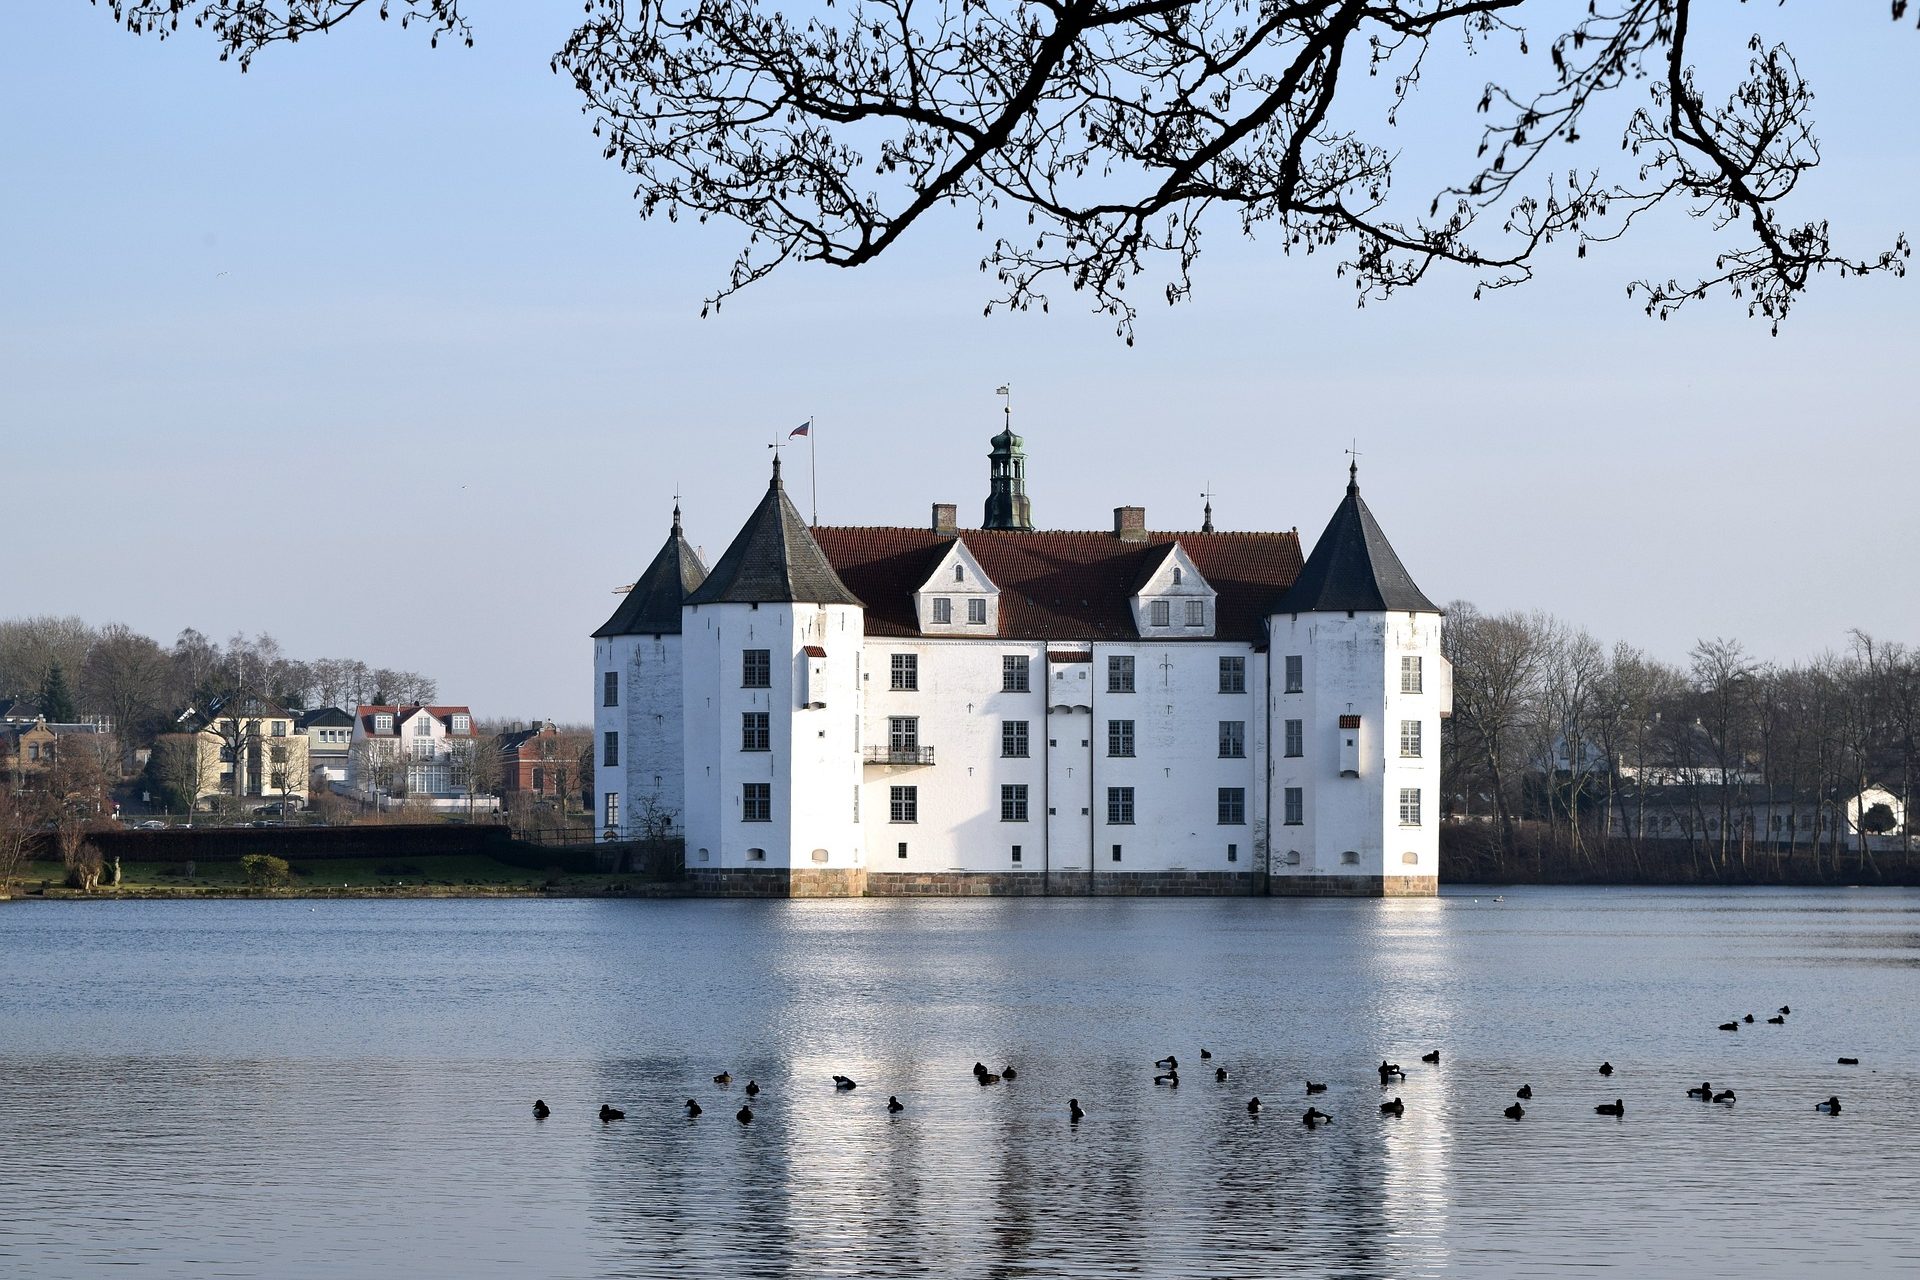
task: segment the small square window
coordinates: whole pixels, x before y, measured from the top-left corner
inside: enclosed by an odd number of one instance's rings
[[[1134,720],[1109,720],[1109,736],[1108,753],[1110,757],[1133,757],[1135,753],[1134,748]]]
[[[743,787],[742,804],[742,820],[749,822],[771,822],[771,783],[744,783]]]
[[[1009,758],[1025,758],[1029,756],[1029,721],[1004,721],[1002,725],[1002,756]]]
[[[771,667],[769,649],[747,649],[742,653],[742,688],[769,688]]]
[[[897,857],[905,860],[908,856],[908,846],[907,842],[898,842],[897,847]]]
[[[1238,857],[1237,844],[1229,843],[1227,846],[1227,851],[1226,860],[1231,863],[1236,862]]]
[[[1219,658],[1219,689],[1220,693],[1239,694],[1246,692],[1245,669],[1246,659],[1242,656],[1233,656]]]
[[[1134,823],[1134,787],[1113,787],[1107,789],[1107,820],[1110,825],[1130,825]]]
[[[1245,789],[1237,787],[1224,787],[1217,790],[1217,820],[1220,825],[1245,825]]]
[[[1108,662],[1108,692],[1134,692],[1135,659],[1130,655],[1110,655]]]
[[[741,750],[751,752],[764,752],[770,749],[769,712],[744,712],[742,719],[742,743]]]
[[[1028,820],[1028,784],[1008,784],[1001,787],[1001,822],[1024,822]]]
[[[895,786],[890,788],[890,821],[896,823],[917,823],[917,786]]]
[[[909,653],[895,653],[890,656],[890,687],[895,690],[917,690],[917,654]]]
[[[1011,859],[1012,863],[1017,865],[1022,863],[1022,846],[1014,844],[1011,848]]]
[[[1027,692],[1030,687],[1030,659],[1025,655],[1003,655],[1003,691],[1014,692]]]
[[[1122,861],[1122,846],[1118,844],[1111,845],[1111,860],[1117,863]]]

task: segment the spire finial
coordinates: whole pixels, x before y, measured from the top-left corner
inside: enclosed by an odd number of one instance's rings
[[[779,490],[784,488],[781,473],[781,459],[776,448],[772,471],[772,476],[769,489]]]
[[[1205,501],[1203,512],[1203,522],[1200,532],[1207,533],[1215,532],[1212,520],[1211,494],[1211,487],[1210,483],[1201,495]]]
[[[1357,439],[1355,439],[1351,447],[1346,451],[1350,458],[1349,473],[1349,484],[1347,488],[1347,496],[1356,497],[1360,494],[1357,482],[1357,458],[1361,455],[1357,448]]]
[[[679,538],[682,534],[682,516],[680,502],[680,496],[676,488],[672,513],[671,537]]]

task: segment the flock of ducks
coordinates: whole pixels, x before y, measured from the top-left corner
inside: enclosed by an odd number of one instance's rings
[[[1703,1081],[1699,1086],[1687,1088],[1687,1097],[1731,1107],[1738,1100],[1732,1088],[1716,1090],[1711,1082]],[[1180,1083],[1178,1058],[1170,1053],[1155,1062],[1154,1085],[1177,1088]],[[982,1087],[1018,1079],[1017,1069],[1009,1064],[996,1073],[977,1060],[971,1072]],[[1376,1070],[1382,1090],[1407,1079],[1407,1072],[1397,1064],[1383,1060]],[[1515,1094],[1517,1100],[1503,1110],[1504,1116],[1517,1122],[1527,1114],[1522,1103],[1534,1097],[1531,1084],[1522,1084]],[[762,1089],[750,1078],[743,1089],[749,1100],[736,1111],[736,1121],[745,1126],[754,1120],[752,1104]],[[1332,1121],[1334,1117],[1311,1104],[1301,1115],[1302,1124],[1310,1130]],[[1383,1117],[1404,1116],[1407,1106],[1398,1094],[1377,1108]],[[1623,1099],[1595,1105],[1595,1114],[1623,1118],[1626,1110]],[[1841,1101],[1836,1095],[1816,1104],[1815,1110],[1832,1116],[1842,1113]],[[626,1112],[603,1103],[598,1114],[603,1124],[625,1119]],[[1068,1099],[1069,1124],[1078,1124],[1088,1115],[1076,1097]],[[835,1092],[853,1092],[859,1084],[848,1076],[837,1074],[831,1077]],[[1720,1031],[1738,1031],[1742,1025],[1757,1021],[1752,1013],[1719,1025]],[[532,1105],[535,1120],[544,1120],[553,1113],[546,1101],[537,1098]],[[689,1119],[704,1114],[700,1103],[690,1096],[683,1104]],[[1785,1025],[1791,1007],[1782,1005],[1777,1014],[1764,1020],[1770,1025]],[[1328,1091],[1329,1084],[1305,1080],[1305,1092],[1308,1097]],[[906,1108],[896,1095],[889,1095],[885,1110],[896,1115]],[[1248,1114],[1257,1118],[1264,1105],[1257,1095],[1245,1103]],[[1438,1066],[1442,1058],[1437,1048],[1421,1055],[1421,1063]],[[732,1084],[733,1076],[724,1070],[712,1078],[714,1084],[725,1088]],[[1602,1061],[1596,1072],[1605,1079],[1616,1073],[1611,1061]],[[1223,1083],[1230,1079],[1229,1069],[1222,1065],[1214,1066],[1214,1079]],[[1838,1057],[1838,1065],[1859,1065],[1858,1057]],[[1198,1052],[1202,1061],[1211,1061],[1214,1055],[1204,1047]]]

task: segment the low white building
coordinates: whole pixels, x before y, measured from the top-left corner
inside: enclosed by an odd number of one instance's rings
[[[1408,576],[1359,493],[1356,474],[1309,557],[1294,532],[1221,533],[1148,531],[1142,508],[1118,507],[1112,532],[1035,531],[1019,436],[995,436],[984,528],[959,529],[952,505],[936,504],[927,527],[808,528],[785,494],[777,460],[768,493],[709,573],[685,545],[677,510],[669,540],[595,641],[604,830],[631,836],[637,804],[677,815],[690,878],[714,891],[774,894],[1027,893],[1279,893],[1432,894],[1437,888],[1440,719],[1450,712],[1451,673],[1440,653],[1441,613]]]

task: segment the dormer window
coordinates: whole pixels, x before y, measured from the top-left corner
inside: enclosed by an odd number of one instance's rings
[[[1155,627],[1170,627],[1170,602],[1163,599],[1151,601],[1151,624]]]
[[[432,735],[431,723],[428,717],[422,716],[416,723],[413,735],[417,738],[426,738]]]
[[[953,580],[956,582],[964,582],[964,566],[956,563],[953,567]]]
[[[471,720],[469,715],[465,713],[455,713],[452,718],[452,732],[457,735],[468,735],[471,731]]]
[[[1178,586],[1182,584],[1183,576],[1183,572],[1181,568],[1176,566],[1172,572],[1172,581],[1173,585]]]
[[[391,713],[379,713],[374,718],[374,730],[376,734],[392,734],[394,730],[394,719]]]
[[[1206,623],[1206,604],[1203,599],[1188,599],[1186,606],[1186,625],[1190,627],[1204,627]]]
[[[952,603],[950,598],[944,597],[936,597],[933,602],[933,622],[938,625],[950,624],[952,620]]]
[[[981,597],[973,597],[968,600],[968,625],[984,625],[987,620],[987,601]]]

